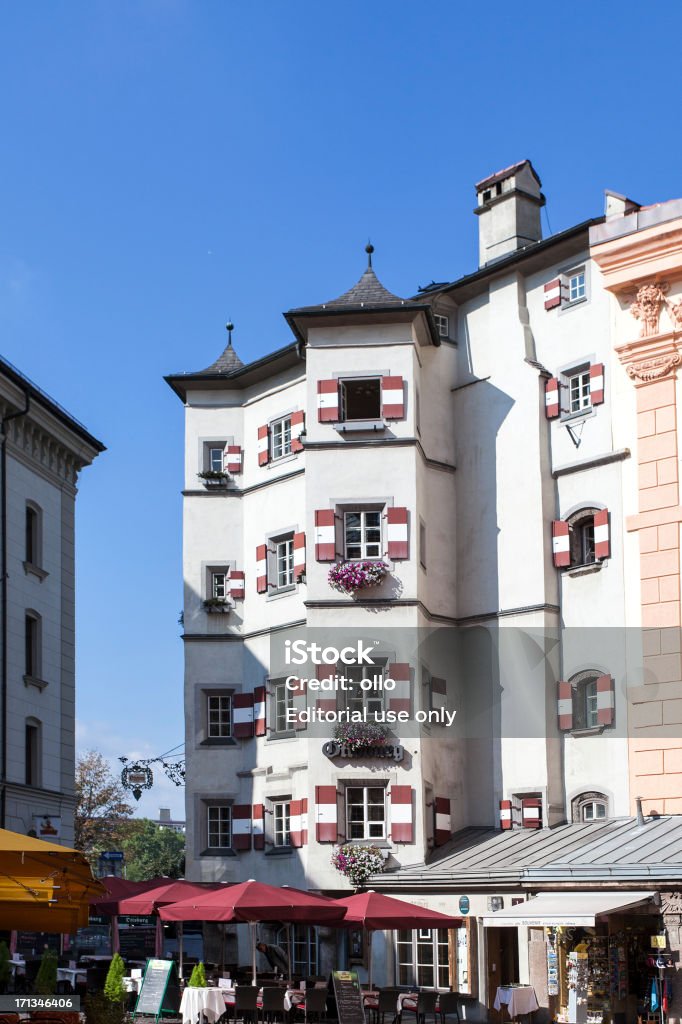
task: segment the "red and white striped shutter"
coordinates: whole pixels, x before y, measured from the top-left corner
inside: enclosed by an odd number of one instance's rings
[[[387,526],[387,556],[393,560],[403,560],[409,558],[408,521],[408,508],[396,507],[389,507],[386,512]]]
[[[256,554],[256,581],[258,593],[264,593],[268,590],[267,567],[267,544],[257,545]]]
[[[512,812],[512,800],[501,800],[499,803],[499,811],[500,829],[505,830],[512,829],[513,825]]]
[[[610,558],[610,538],[609,515],[608,509],[604,509],[595,513],[594,518],[595,559],[599,560]]]
[[[319,380],[317,383],[317,395],[318,417],[319,422],[337,422],[339,419],[339,389],[338,380]]]
[[[384,376],[381,380],[381,396],[382,416],[387,419],[403,419],[405,415],[404,396],[404,382],[402,376]]]
[[[558,727],[560,731],[570,731],[573,727],[573,690],[570,682],[564,681],[559,681],[557,685],[557,701]]]
[[[306,551],[305,532],[299,532],[294,534],[293,541],[294,577],[294,581],[299,581],[300,576],[306,572]]]
[[[570,565],[570,550],[569,527],[567,522],[560,520],[552,521],[552,541],[553,563],[555,567],[565,567]]]
[[[449,841],[452,832],[451,823],[450,799],[443,797],[435,797],[435,817],[434,840],[435,846],[439,846],[443,845]]]
[[[604,403],[604,365],[600,363],[590,365],[590,395],[591,403],[593,406]]]
[[[337,808],[337,792],[335,786],[319,785],[315,787],[315,806],[316,840],[321,843],[336,843],[338,827]]]
[[[609,726],[613,725],[614,720],[615,702],[615,691],[614,680],[611,675],[603,675],[597,678],[597,716],[599,725]]]
[[[292,800],[290,806],[290,842],[292,847],[297,848],[307,845],[308,841],[308,817],[307,810],[308,802],[306,797],[300,800]]]
[[[562,281],[560,276],[546,283],[544,287],[544,304],[545,310],[550,310],[561,305],[562,297]]]
[[[230,595],[233,600],[243,600],[245,597],[245,576],[244,571],[234,569],[230,571],[229,579],[230,585]]]
[[[411,697],[411,676],[409,663],[394,663],[387,665],[387,677],[395,681],[395,688],[385,691],[389,696],[389,711],[411,713],[412,704]]]
[[[315,703],[316,710],[323,712],[336,712],[337,708],[337,700],[334,689],[317,690],[317,694],[323,694],[323,696],[317,696]],[[318,665],[316,668],[316,678],[321,684],[324,680],[333,679],[336,673],[336,666],[330,666]]]
[[[553,419],[559,416],[560,412],[560,382],[558,378],[552,378],[545,381],[545,411],[547,419]]]
[[[291,452],[299,452],[303,450],[303,444],[301,440],[301,436],[305,429],[305,415],[304,411],[300,410],[291,414],[290,423],[291,421]]]
[[[390,792],[390,824],[392,841],[398,843],[409,843],[413,842],[414,827],[413,822],[413,806],[412,787],[404,785],[392,785]]]
[[[252,806],[252,824],[253,846],[254,850],[264,850],[265,846],[264,825],[264,806],[261,802]]]
[[[228,473],[237,474],[242,472],[243,453],[241,446],[231,445],[224,450],[223,463],[224,468]]]
[[[256,736],[266,736],[266,686],[259,686],[254,689],[254,731]]]
[[[250,804],[235,804],[232,808],[232,846],[235,851],[245,851],[251,849],[251,826],[252,808]]]
[[[235,738],[243,739],[252,737],[254,729],[253,721],[254,713],[254,693],[235,693],[232,698],[233,720],[233,734]]]
[[[447,686],[445,678],[431,677],[431,705],[432,709],[437,710],[443,709],[447,707]]]
[[[295,717],[292,728],[298,732],[307,728],[307,722],[302,718],[301,713],[307,709],[307,679],[289,677],[289,693],[291,693],[293,698],[293,709]]]
[[[317,561],[334,561],[336,557],[336,533],[335,514],[333,509],[315,510],[315,556]]]
[[[257,444],[258,460],[259,466],[267,465],[269,461],[269,430],[268,425],[263,425],[258,428],[258,440]]]
[[[538,829],[542,827],[541,801],[537,798],[524,798],[521,800],[522,818],[522,826],[525,828],[531,828]]]

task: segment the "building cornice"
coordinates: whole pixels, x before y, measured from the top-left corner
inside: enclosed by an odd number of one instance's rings
[[[682,274],[682,217],[640,230],[634,230],[630,233],[604,242],[591,245],[590,254],[602,272],[604,287],[615,293],[628,289],[635,282]]]
[[[552,471],[552,475],[553,479],[557,479],[563,476],[606,465],[622,461],[631,457],[631,453],[630,449],[626,448],[599,456],[582,460],[561,466]]]

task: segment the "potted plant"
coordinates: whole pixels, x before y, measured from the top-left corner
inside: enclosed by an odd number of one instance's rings
[[[358,723],[351,722],[338,724],[335,729],[334,738],[351,754],[356,754],[369,749],[384,746],[387,741],[387,733],[381,726],[371,723]]]
[[[232,605],[228,598],[211,597],[204,600],[203,604],[205,609],[209,614],[216,613],[227,613],[231,610]]]
[[[331,859],[332,865],[352,883],[355,888],[361,887],[371,875],[383,872],[384,858],[381,850],[375,846],[362,846],[351,844],[345,844],[333,853]]]
[[[46,948],[42,956],[40,965],[34,985],[34,993],[40,995],[51,995],[55,992],[57,981],[57,966],[58,960],[57,955],[53,950]]]
[[[104,987],[104,994],[110,1002],[119,1003],[125,1002],[127,994],[122,981],[125,974],[125,965],[123,960],[119,954],[115,953],[111,961]]]
[[[203,481],[206,487],[226,486],[229,480],[229,476],[225,471],[215,470],[206,470],[197,474],[199,478]]]
[[[207,983],[204,965],[203,962],[199,962],[193,968],[188,985],[190,987],[206,987]]]
[[[388,571],[388,566],[382,561],[346,561],[333,564],[328,573],[328,581],[333,588],[345,593],[354,594],[358,591],[375,586],[381,582]]]

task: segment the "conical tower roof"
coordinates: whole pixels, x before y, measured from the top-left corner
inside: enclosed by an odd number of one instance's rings
[[[199,373],[213,373],[230,374],[243,367],[244,364],[235,351],[232,345],[232,332],[234,325],[229,321],[225,328],[228,332],[228,344],[220,356],[210,365]]]
[[[389,307],[394,308],[403,304],[407,301],[388,291],[379,280],[372,267],[372,255],[374,248],[369,242],[365,249],[368,256],[368,266],[356,284],[340,296],[327,302],[313,306],[300,307],[307,310],[318,310],[350,308],[366,308],[379,309],[383,307]]]

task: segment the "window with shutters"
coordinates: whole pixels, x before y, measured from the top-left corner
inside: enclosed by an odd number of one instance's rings
[[[571,681],[573,688],[573,730],[594,729],[599,728],[598,709],[597,679],[600,673],[584,673]]]
[[[339,381],[340,421],[367,421],[380,419],[382,414],[381,403],[381,377],[371,377],[369,378],[353,378],[343,379]]]
[[[345,793],[346,817],[346,839],[353,840],[385,839],[386,834],[386,807],[385,803],[386,791],[385,786],[346,786]]]
[[[577,567],[591,565],[596,562],[595,533],[594,517],[598,509],[584,509],[577,512],[568,519],[569,537],[570,567]]]
[[[291,416],[286,416],[271,423],[270,430],[271,459],[274,461],[284,457],[292,453],[292,427]]]
[[[208,694],[206,698],[207,702],[207,735],[209,739],[224,739],[232,736],[232,698],[230,694]]]
[[[284,679],[271,684],[271,706],[272,712],[270,716],[270,733],[279,735],[293,732],[293,726],[288,717],[288,713],[294,709],[294,691],[287,687]]]
[[[290,798],[271,801],[273,838],[273,843],[275,848],[286,848],[290,847]]]
[[[378,559],[382,557],[382,510],[361,510],[344,512],[344,553],[346,561]]]
[[[211,571],[211,591],[210,596],[216,599],[224,599],[227,597],[228,589],[227,581],[228,577],[226,570]]]
[[[339,676],[344,675],[346,690],[342,691],[345,695],[346,701],[346,707],[349,711],[360,712],[365,720],[370,720],[376,715],[382,712],[384,705],[382,683],[385,665],[382,661],[371,665],[351,665],[339,664],[336,671]],[[365,682],[365,688],[361,685],[363,680],[370,680],[375,684],[370,689]]]
[[[567,294],[564,304],[572,304],[584,300],[587,296],[585,266],[576,268],[565,275],[567,283]]]
[[[207,470],[218,473],[223,472],[223,465],[224,449],[221,447],[214,447],[212,446],[208,448],[208,460]]]
[[[269,591],[270,595],[283,593],[294,589],[295,585],[294,560],[294,536],[293,532],[269,538],[267,555]]]

